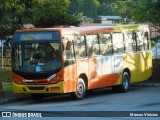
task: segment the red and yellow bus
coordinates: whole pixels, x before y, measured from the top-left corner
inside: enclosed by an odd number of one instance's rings
[[[37,100],[43,98],[44,95],[48,93],[71,93],[76,99],[80,99],[84,98],[86,91],[97,88],[102,88],[110,85],[113,89],[113,91],[120,92],[127,92],[131,83],[136,82],[142,81],[148,79],[152,74],[152,60],[149,29],[147,25],[122,25],[120,26],[95,26],[60,28],[38,28],[21,30],[17,30],[14,35],[13,41],[12,54],[12,71],[13,89],[14,93],[23,93],[31,95],[33,99]]]

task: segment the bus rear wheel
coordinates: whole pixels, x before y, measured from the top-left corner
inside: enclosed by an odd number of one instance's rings
[[[31,98],[35,101],[42,101],[44,99],[45,95],[46,94],[30,94]]]
[[[81,78],[79,78],[76,86],[76,91],[72,94],[74,98],[75,99],[79,100],[84,98],[86,93],[86,86],[84,80]]]
[[[130,80],[130,76],[129,76],[128,72],[123,72],[122,78],[122,82],[121,85],[113,86],[112,89],[114,92],[119,92],[124,93],[128,91],[129,89]]]

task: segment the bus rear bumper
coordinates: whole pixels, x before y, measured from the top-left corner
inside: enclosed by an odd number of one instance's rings
[[[64,93],[64,88],[63,90],[64,86],[64,82],[62,81],[56,84],[42,85],[27,85],[17,84],[13,82],[12,83],[13,89],[13,93],[29,93],[27,94],[34,93]]]

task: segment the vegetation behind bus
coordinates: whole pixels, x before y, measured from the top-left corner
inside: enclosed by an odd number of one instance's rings
[[[112,3],[112,7],[113,11],[118,13],[119,14],[129,22],[129,21],[133,21],[137,22],[150,24],[152,26],[157,27],[155,28],[160,29],[160,16],[159,18],[160,10],[160,1],[158,0],[128,0],[117,0]]]
[[[0,1],[0,29],[1,33],[0,35],[0,39],[4,39],[7,35],[11,35],[16,29],[21,29],[23,24],[30,23],[36,25],[36,27],[50,27],[56,25],[78,25],[80,22],[79,18],[83,15],[94,18],[95,16],[100,15],[120,15],[124,18],[128,18],[129,19],[134,20],[137,22],[148,23],[152,25],[154,25],[154,27],[158,27],[160,26],[159,17],[158,18],[159,12],[159,6],[160,2],[157,0],[147,1],[149,0],[132,1],[128,0],[124,1],[114,0],[115,1],[107,0],[54,0],[51,1],[47,0],[42,1],[36,0],[32,0],[25,2],[22,0],[4,0]],[[86,3],[90,2],[90,4]],[[87,5],[87,7],[84,6]],[[139,2],[138,4],[136,3]],[[93,7],[94,9],[91,8]],[[130,14],[127,13],[129,12]]]
[[[33,24],[37,27],[51,27],[55,25],[77,25],[81,22],[80,21],[77,16],[73,16],[73,15],[67,13],[67,9],[70,3],[70,0],[42,0],[44,1],[36,0],[25,1],[23,0],[1,0],[0,3],[0,31],[1,31],[0,35],[0,39],[4,39],[6,36],[11,35],[13,34],[15,30],[20,29],[22,28],[23,24],[29,23]]]

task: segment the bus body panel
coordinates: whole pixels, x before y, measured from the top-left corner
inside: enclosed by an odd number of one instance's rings
[[[139,72],[139,54],[137,53],[129,53],[131,54],[126,54],[126,59],[125,60],[126,64],[126,68],[130,68],[129,69],[131,73],[131,75],[130,78],[131,76],[130,82],[133,82],[138,79],[139,81],[139,74],[138,76]],[[135,78],[136,76],[136,80]]]
[[[25,93],[29,94],[36,93],[64,93],[64,82],[62,81],[56,84],[41,85],[27,85],[17,84],[14,82],[12,82],[13,90],[14,93]]]
[[[87,77],[87,79],[89,75],[88,74],[89,69],[88,58],[84,58],[80,59],[77,59],[77,77],[80,77],[80,75],[85,74]]]
[[[148,52],[143,51],[143,52],[134,53],[126,54],[126,56],[124,60],[124,61],[126,65],[126,66],[123,67],[125,68],[129,68],[131,76],[130,82],[133,83],[131,82],[136,82],[143,81],[149,78],[152,74],[152,61],[151,52],[147,51]]]
[[[123,68],[122,69],[123,65],[123,56],[121,55],[115,55],[113,56],[106,56],[96,57],[90,58],[89,67],[90,70],[89,75],[89,89],[99,88],[107,86],[111,86],[116,85],[117,82],[119,78]]]
[[[34,80],[34,83],[23,83],[24,78],[18,75],[15,74],[17,73],[12,74],[13,83],[13,87],[14,93],[67,93],[76,91],[77,83],[78,78],[84,76],[82,77],[86,76],[87,88],[87,89],[102,88],[102,87],[118,85],[122,84],[122,75],[125,69],[129,70],[130,74],[130,82],[137,82],[145,80],[149,78],[152,74],[152,57],[151,52],[150,50],[146,51],[131,52],[131,53],[126,52],[122,54],[101,55],[83,58],[76,58],[76,52],[75,55],[75,63],[68,66],[65,66],[65,64],[63,54],[63,46],[61,46],[62,56],[62,68],[59,72],[52,75],[53,76],[54,76],[51,80],[47,82],[48,78],[43,80]],[[112,26],[108,27],[92,27],[90,28],[86,27],[80,28],[82,27],[76,28],[46,29],[23,30],[24,32],[28,32],[33,31],[31,32],[42,31],[59,31],[61,34],[61,45],[63,40],[62,41],[63,36],[70,34],[71,35],[101,34],[108,32],[122,32],[126,30],[128,32],[139,30],[140,30],[144,27],[146,31],[149,32],[147,27],[146,29],[145,27],[147,26],[138,27],[138,25],[134,25],[136,26],[122,27],[116,27]],[[74,46],[74,51],[76,51],[76,46]],[[16,31],[19,32],[23,32],[21,31]],[[15,80],[18,79],[18,82]],[[73,42],[75,41],[74,39]]]
[[[77,67],[75,63],[74,65],[71,65],[64,68],[64,80],[63,78],[64,82],[64,91],[65,93],[70,92],[72,92],[76,90],[77,75],[76,71]]]

